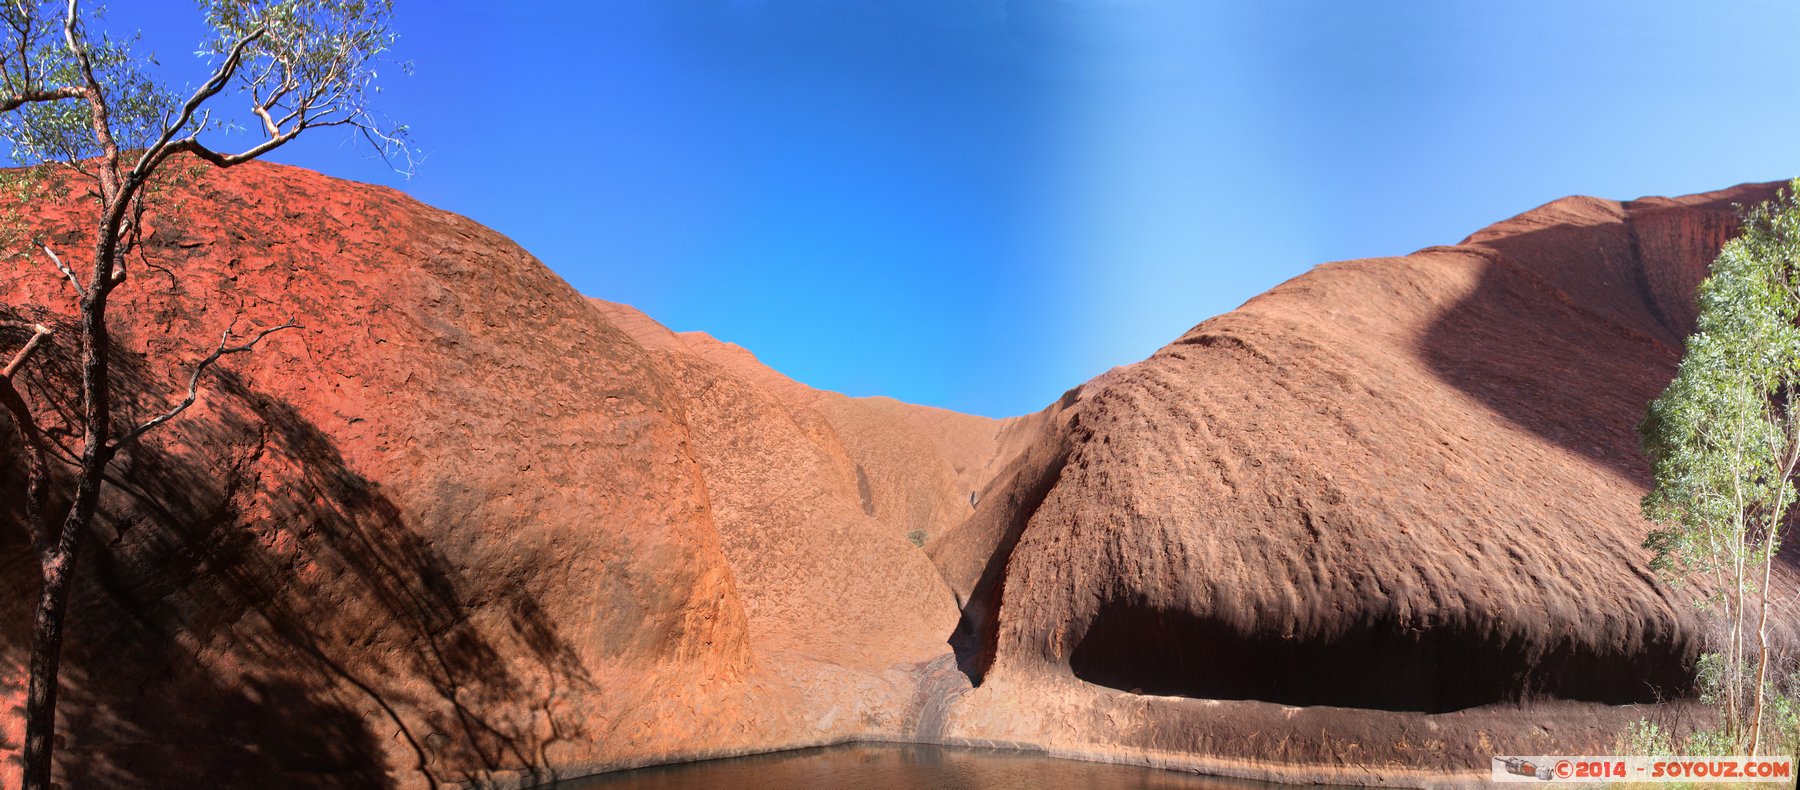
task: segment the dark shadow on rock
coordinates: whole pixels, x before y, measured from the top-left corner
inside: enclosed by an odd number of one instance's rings
[[[1003,523],[997,544],[989,554],[967,600],[962,602],[958,623],[946,640],[954,655],[957,667],[968,679],[972,686],[979,687],[997,656],[999,617],[1002,604],[1007,566],[1030,520],[1059,479],[1067,461],[1068,449],[1066,438],[1059,434],[1048,438],[1056,444],[1032,451],[1014,463],[1004,496],[983,497],[982,509],[990,511],[1004,502]]]
[[[1739,207],[1774,198],[1779,184],[1761,184],[1730,189],[1705,202],[1683,205],[1658,199],[1627,203],[1622,221],[1596,224],[1554,224],[1446,248],[1436,252],[1478,256],[1486,261],[1475,290],[1438,317],[1425,332],[1418,351],[1437,376],[1514,424],[1563,449],[1585,457],[1648,489],[1653,473],[1638,430],[1651,402],[1662,393],[1677,371],[1685,338],[1694,330],[1698,309],[1694,293],[1721,247],[1739,232]],[[1780,555],[1783,563],[1800,571],[1800,551],[1791,540]]]
[[[1386,620],[1361,621],[1332,636],[1297,639],[1273,633],[1244,634],[1223,621],[1139,603],[1113,601],[1103,605],[1071,654],[1070,667],[1078,679],[1136,693],[1228,700],[1259,700],[1300,707],[1317,705],[1439,714],[1484,705],[1547,699],[1587,700],[1616,705],[1653,702],[1692,693],[1693,649],[1685,642],[1650,645],[1639,651],[1607,653],[1569,642],[1550,648],[1538,648],[1489,628],[1465,627],[1451,620],[1428,629],[1408,628]]]
[[[1521,427],[1558,446],[1604,464],[1625,477],[1648,484],[1650,466],[1641,449],[1637,429],[1649,404],[1673,378],[1679,351],[1570,302],[1536,273],[1502,256],[1491,255],[1475,291],[1437,319],[1423,336],[1422,356],[1440,378]]]
[[[1693,331],[1697,309],[1693,294],[1720,248],[1739,231],[1737,203],[1754,203],[1774,197],[1777,184],[1737,187],[1708,202],[1681,206],[1658,200],[1627,202],[1623,219],[1611,222],[1569,221],[1493,237],[1441,250],[1483,257],[1488,261],[1476,290],[1437,319],[1422,339],[1423,357],[1443,379],[1511,421],[1564,448],[1589,457],[1647,485],[1650,465],[1641,450],[1637,429],[1649,404],[1673,378],[1685,337]]]
[[[471,779],[502,768],[542,772],[549,742],[588,735],[552,711],[555,684],[592,684],[588,673],[534,599],[514,589],[497,605],[510,623],[483,628],[470,620],[469,580],[418,532],[378,485],[351,470],[333,442],[292,405],[224,372],[208,376],[205,408],[186,415],[116,461],[103,515],[84,555],[67,632],[60,730],[68,740],[58,762],[65,785],[77,787],[391,787],[383,744],[397,743],[416,769],[435,782]],[[37,575],[21,522],[22,466],[11,425],[0,419],[0,629],[0,659],[24,664]],[[116,391],[134,394],[119,406],[119,424],[154,413],[175,384],[163,361],[120,352],[112,364]],[[74,327],[62,327],[26,377],[32,392],[46,393],[65,426],[70,415]],[[518,676],[513,656],[536,662],[553,685],[547,694]],[[20,339],[0,332],[0,342],[11,348]]]

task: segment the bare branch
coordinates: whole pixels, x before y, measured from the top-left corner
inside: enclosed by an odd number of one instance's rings
[[[278,125],[270,114],[267,107],[261,104],[252,107],[252,112],[262,120],[267,135],[271,138],[280,136],[280,131]]]
[[[53,331],[41,324],[35,324],[33,335],[5,368],[0,370],[0,377],[10,381],[15,374],[29,359]]]
[[[393,170],[409,179],[416,174],[417,168],[424,160],[424,155],[416,153],[406,140],[398,135],[382,131],[378,128],[367,124],[357,123],[357,129],[374,149],[383,162]],[[404,161],[404,167],[396,163],[390,151],[398,154]]]
[[[55,266],[67,279],[72,285],[78,296],[87,297],[87,291],[71,268],[67,266],[52,248],[47,243],[39,242],[39,245]]]
[[[52,546],[50,531],[44,516],[48,499],[49,470],[44,435],[35,417],[14,384],[14,376],[53,331],[41,324],[36,324],[31,338],[6,367],[0,370],[0,404],[10,415],[25,451],[28,474],[26,518],[34,545],[41,559]]]
[[[131,253],[139,248],[142,239],[143,227],[143,218],[147,208],[142,191],[136,191],[130,197],[130,208],[120,228],[119,236],[120,244],[115,263],[116,267],[109,282],[106,286],[107,290],[117,287],[128,279],[128,259]]]
[[[228,327],[223,333],[216,349],[196,365],[191,373],[186,394],[182,401],[164,413],[136,427],[110,446],[114,450],[124,447],[148,432],[170,421],[185,411],[197,401],[199,380],[206,370],[225,356],[249,351],[271,334],[298,326],[295,318],[291,317],[287,322],[263,330],[240,345],[230,345],[232,331]]]
[[[41,90],[27,90],[0,100],[0,112],[12,111],[27,103],[48,102],[82,98],[86,95],[83,88],[72,86],[66,86],[57,88]]]
[[[303,127],[297,127],[278,137],[266,141],[236,154],[222,154],[211,149],[191,137],[173,142],[163,149],[163,158],[175,153],[190,153],[218,167],[225,168],[253,160],[285,144],[295,137]]]
[[[100,82],[93,72],[92,60],[78,30],[79,16],[79,0],[68,0],[63,29],[65,42],[70,52],[74,56],[84,87],[82,93],[90,108],[92,130],[103,154],[106,167],[101,174],[102,192],[110,199],[117,189],[117,170],[119,150],[111,128],[110,114]]]
[[[171,143],[179,132],[188,127],[203,104],[222,90],[236,72],[249,45],[264,34],[266,28],[258,27],[235,42],[228,52],[225,60],[203,84],[184,103],[174,122],[167,125],[155,141],[145,150],[132,170],[132,177],[137,180],[145,179],[170,153]],[[190,135],[183,141],[198,145],[194,135]]]

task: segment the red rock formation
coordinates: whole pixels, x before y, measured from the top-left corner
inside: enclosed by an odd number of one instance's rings
[[[345,183],[291,168],[258,165],[205,176],[175,212],[156,217],[148,254],[114,302],[118,373],[138,415],[157,409],[177,391],[176,377],[225,329],[298,317],[302,326],[231,362],[194,412],[123,458],[72,619],[66,673],[64,776],[74,786],[329,784],[419,783],[418,763],[445,781],[504,768],[658,755],[704,741],[713,749],[762,743],[746,733],[756,691],[743,606],[723,552],[678,395],[642,348],[543,266],[498,234],[385,189]],[[0,532],[0,678],[20,683],[35,570],[12,518]],[[67,322],[66,285],[36,261],[10,263],[0,304],[38,320]],[[53,207],[35,219],[65,251],[84,249],[77,216]],[[32,376],[38,390],[67,372],[70,330]],[[18,748],[16,710],[8,708],[5,749]]]
[[[441,780],[592,768],[907,732],[920,705],[916,667],[945,653],[957,606],[910,530],[936,534],[968,515],[968,494],[1000,448],[998,421],[813,391],[768,370],[740,349],[698,336],[676,336],[626,307],[592,304],[500,235],[392,192],[288,168],[258,165],[208,174],[154,225],[148,254],[114,308],[119,375],[137,413],[153,411],[221,329],[299,317],[303,326],[230,363],[194,411],[123,460],[71,626],[64,777],[77,784],[276,784],[414,785]],[[16,749],[33,570],[10,496],[0,526],[0,632],[1,752]],[[44,267],[26,266],[0,286],[7,314],[55,323],[69,320],[63,283]],[[72,331],[62,331],[31,382],[46,392],[67,379]],[[36,220],[62,248],[84,248],[70,207],[50,207]],[[10,428],[0,438],[8,470],[17,469]]]
[[[925,553],[908,543],[905,532],[875,518],[869,503],[870,482],[830,421],[808,405],[811,391],[760,365],[743,350],[701,337],[677,336],[625,306],[596,301],[596,306],[642,339],[680,395],[725,552],[739,583],[755,639],[769,652],[800,655],[842,666],[879,669],[895,663],[927,661],[940,654],[957,615],[955,605]]]
[[[1733,227],[1731,204],[1768,198],[1773,187],[1757,186],[1672,201],[1561,200],[1480,232],[1464,243],[1403,257],[1325,264],[1191,331],[1144,362],[1114,372],[1068,398],[1027,464],[1014,470],[1006,504],[945,536],[946,579],[972,602],[969,653],[986,682],[959,702],[949,731],[962,736],[1024,741],[1075,752],[1144,756],[1286,779],[1407,781],[1418,770],[1485,774],[1491,753],[1607,753],[1640,709],[1615,706],[1686,695],[1702,633],[1690,603],[1649,573],[1638,506],[1648,475],[1633,427],[1670,376],[1694,314],[1687,295]],[[968,560],[992,551],[983,577]]]
[[[559,773],[857,738],[1006,741],[1071,754],[1288,778],[1402,782],[1484,768],[1490,752],[1602,751],[1646,709],[1611,705],[1683,690],[1699,634],[1688,604],[1646,572],[1636,505],[1647,476],[1631,427],[1669,375],[1693,316],[1687,295],[1734,224],[1727,203],[1768,196],[1768,186],[1669,201],[1561,200],[1443,249],[1321,267],[1195,329],[1151,358],[1084,384],[1039,414],[1004,422],[809,389],[705,334],[671,332],[629,307],[587,300],[498,234],[395,193],[267,164],[207,174],[162,218],[114,316],[130,412],[152,412],[221,328],[301,319],[210,383],[202,406],[122,460],[71,625],[63,773],[73,785],[393,786]],[[12,496],[0,500],[0,755],[15,749],[32,570]],[[0,285],[0,312],[66,323],[65,286],[43,266],[18,262]],[[70,331],[32,372],[35,390],[65,404]],[[81,249],[78,217],[52,206],[34,220],[61,247]],[[11,431],[0,432],[0,490],[18,486]]]
[[[699,332],[673,333],[632,307],[595,300],[607,317],[650,348],[674,352],[678,358],[705,360],[721,372],[761,389],[822,443],[839,443],[852,467],[862,511],[905,536],[918,529],[928,539],[969,517],[982,486],[995,477],[997,468],[1019,453],[1035,432],[1017,428],[1021,420],[994,420],[880,397],[854,398],[805,386],[762,364],[746,349]]]

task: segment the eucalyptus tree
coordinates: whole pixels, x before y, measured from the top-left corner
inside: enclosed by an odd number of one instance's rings
[[[1654,464],[1654,488],[1643,501],[1645,515],[1659,525],[1644,542],[1654,553],[1653,568],[1703,580],[1725,623],[1717,654],[1703,663],[1717,694],[1724,734],[1734,746],[1755,754],[1762,744],[1771,649],[1768,628],[1773,567],[1796,494],[1794,482],[1800,456],[1800,257],[1800,179],[1776,200],[1747,210],[1741,235],[1724,246],[1698,290],[1698,321],[1674,380],[1651,406],[1641,431]]]
[[[5,177],[14,194],[29,200],[74,197],[85,209],[93,246],[80,252],[54,249],[29,210],[15,212],[5,227],[11,242],[59,273],[74,307],[79,360],[78,405],[66,419],[52,412],[43,393],[28,393],[18,376],[54,333],[41,323],[26,326],[28,336],[0,368],[0,406],[8,414],[26,459],[26,519],[42,582],[32,627],[23,786],[34,790],[51,786],[58,677],[66,608],[78,560],[99,509],[108,465],[142,436],[175,419],[196,402],[204,374],[224,357],[248,351],[270,334],[294,326],[293,320],[242,334],[225,325],[212,352],[187,365],[186,390],[167,394],[167,408],[140,422],[122,425],[113,407],[120,397],[108,366],[114,342],[108,326],[108,302],[130,280],[127,259],[144,241],[145,218],[172,182],[194,168],[227,168],[259,158],[312,130],[337,127],[367,141],[398,167],[411,168],[404,128],[383,121],[371,111],[378,63],[394,43],[391,0],[200,0],[197,11],[210,31],[200,50],[205,76],[198,84],[177,91],[157,77],[155,60],[134,50],[135,37],[107,35],[99,15],[76,0],[0,0],[0,133],[11,146],[12,169]],[[65,495],[52,497],[55,486],[67,486]]]

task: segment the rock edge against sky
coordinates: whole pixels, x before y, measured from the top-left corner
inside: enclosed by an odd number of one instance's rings
[[[1152,356],[1081,385],[1039,413],[1002,421],[809,389],[706,334],[671,332],[630,307],[587,299],[503,236],[389,190],[261,163],[200,178],[178,214],[154,219],[147,269],[120,293],[118,374],[148,412],[224,325],[300,317],[303,326],[234,361],[182,423],[122,459],[71,622],[62,771],[72,786],[426,786],[427,779],[497,781],[863,738],[1012,744],[1064,754],[1300,781],[1415,783],[1484,776],[1491,753],[1607,753],[1629,721],[1682,711],[1701,632],[1689,598],[1648,572],[1637,505],[1648,480],[1633,426],[1671,375],[1693,321],[1692,290],[1736,224],[1731,206],[1772,196],[1774,184],[1627,203],[1571,197],[1410,256],[1325,264],[1193,329]],[[17,752],[32,583],[17,496],[6,496],[0,518],[0,754]],[[37,267],[0,281],[0,311],[53,325],[70,321],[63,281]],[[58,400],[72,350],[63,331],[29,383]],[[83,242],[72,205],[40,212],[59,245]],[[1781,566],[1783,590],[1800,588],[1793,563]],[[7,432],[1,469],[20,468]],[[1792,641],[1797,612],[1785,610],[1779,628]]]

